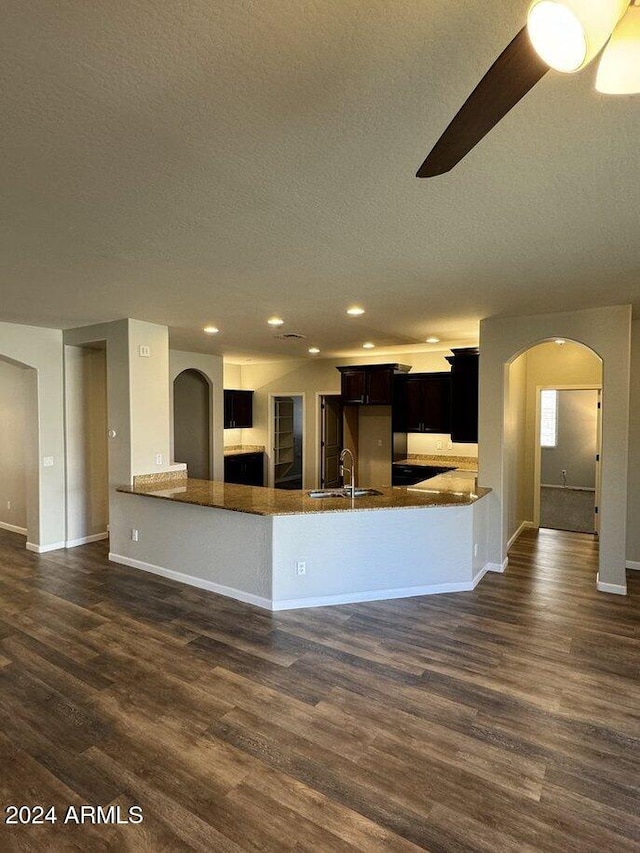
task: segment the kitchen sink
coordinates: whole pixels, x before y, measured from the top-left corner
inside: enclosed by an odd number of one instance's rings
[[[307,492],[307,495],[312,498],[348,498],[352,496],[351,488],[338,488],[336,489],[318,489]],[[383,494],[379,491],[371,488],[356,488],[353,493],[353,497],[377,496]]]

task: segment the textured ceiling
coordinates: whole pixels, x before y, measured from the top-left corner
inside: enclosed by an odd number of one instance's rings
[[[395,348],[420,343],[431,332],[456,343],[474,342],[481,317],[633,302],[640,308],[639,173],[640,99],[600,96],[593,90],[594,68],[569,78],[551,72],[453,172],[433,180],[417,181],[414,171],[484,72],[524,22],[528,1],[311,0],[56,0],[3,0],[0,34],[1,95],[0,320],[65,328],[129,316],[169,325],[173,346],[247,357],[301,355],[313,343],[327,355],[357,350],[364,339]],[[278,342],[264,321],[273,313],[283,314],[287,330],[307,335],[302,343]],[[368,308],[364,318],[347,319],[343,310],[354,301]],[[222,333],[209,339],[199,331],[205,322],[216,323]]]

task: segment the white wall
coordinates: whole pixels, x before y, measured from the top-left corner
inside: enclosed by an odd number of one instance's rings
[[[211,388],[211,454],[214,480],[224,480],[224,469],[223,448],[228,430],[223,432],[223,387],[227,387],[223,382],[223,359],[218,356],[174,350],[169,350],[169,361],[170,410],[173,414],[173,390],[175,378],[183,371],[189,369],[197,370],[207,378]],[[171,459],[176,462],[181,462],[185,460],[176,460],[173,454],[173,435],[171,435]],[[173,417],[171,417],[171,430],[173,430]]]
[[[557,446],[541,448],[541,485],[564,485],[594,489],[596,485],[597,412],[598,392],[594,390],[559,390],[557,396]],[[566,482],[561,473],[566,470]]]
[[[65,495],[62,331],[12,324],[0,323],[0,357],[33,368],[36,376],[37,419],[31,417],[28,424],[34,428],[27,439],[32,451],[27,454],[27,547],[39,551],[61,546],[65,539]],[[52,458],[53,464],[45,467],[43,463],[45,458]]]
[[[223,367],[223,389],[240,390],[246,387],[249,390],[254,390],[249,386],[243,386],[242,373],[242,365],[224,362]],[[224,446],[226,447],[252,443],[261,444],[266,446],[266,440],[261,442],[255,441],[255,434],[253,430],[233,429],[224,429]],[[255,399],[254,401],[254,424],[256,416]],[[244,435],[245,431],[247,435],[246,441]],[[222,415],[222,424],[225,418]]]
[[[108,460],[107,425],[106,350],[87,347],[65,346],[66,443],[67,451],[67,529],[66,538],[68,543],[79,543],[106,535],[109,518],[108,511]]]
[[[601,524],[599,581],[622,592],[626,589],[625,562],[628,457],[631,306],[614,307],[516,318],[496,317],[482,321],[480,328],[480,390],[479,461],[481,486],[491,487],[489,529],[489,560],[501,564],[506,558],[509,524],[509,484],[506,474],[505,460],[509,451],[505,431],[505,393],[508,365],[522,352],[542,341],[560,338],[581,342],[596,352],[603,360],[603,434]]]
[[[635,568],[640,569],[640,319],[635,319],[632,325],[631,378],[630,425],[630,449],[628,467],[627,543],[627,560],[634,564]]]
[[[177,503],[150,498],[116,493],[112,513],[112,530],[110,540],[110,558],[117,562],[152,571],[264,607],[269,607],[272,592],[271,559],[272,517],[263,516]],[[139,542],[133,542],[130,536],[131,527],[139,530]]]
[[[508,521],[507,535],[510,540],[523,524],[531,520],[528,510],[525,494],[525,469],[527,428],[527,357],[524,353],[509,366],[505,395],[505,478],[508,484]]]
[[[169,370],[168,327],[130,319],[128,340],[129,350],[131,439],[131,470],[132,476],[166,470],[171,466],[171,420]],[[142,357],[139,350],[143,346],[149,347],[151,357]]]
[[[26,534],[27,522],[27,427],[30,419],[37,419],[37,410],[35,396],[30,394],[35,391],[35,371],[0,360],[0,527]]]

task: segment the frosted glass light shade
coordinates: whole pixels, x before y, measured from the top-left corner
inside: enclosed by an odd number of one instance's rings
[[[602,56],[596,80],[596,90],[606,94],[631,94],[640,93],[640,7],[631,6],[616,28]]]
[[[585,67],[593,59],[606,43],[629,4],[629,0],[534,0],[528,13],[528,33],[535,50],[550,67],[562,72],[575,72]]]

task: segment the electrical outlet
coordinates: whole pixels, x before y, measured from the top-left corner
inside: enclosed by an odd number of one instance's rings
[[[11,510],[11,500],[7,500],[7,510]]]
[[[139,542],[139,533],[138,529],[131,528],[131,540],[135,542]]]
[[[139,348],[139,356],[149,358],[151,355],[150,347],[145,345],[140,345]]]
[[[298,561],[296,564],[296,572],[298,576],[301,576],[306,574],[306,562],[304,561]]]
[[[447,444],[447,449],[452,450],[453,448],[453,443],[452,441],[448,441]]]
[[[155,456],[155,461],[156,465],[162,465],[163,461],[163,457],[161,453],[157,453]]]
[[[54,457],[52,456],[45,456],[42,461],[43,467],[50,467],[54,466]]]
[[[442,450],[443,448],[443,442],[440,440],[439,439],[436,443],[436,449],[438,450]]]

